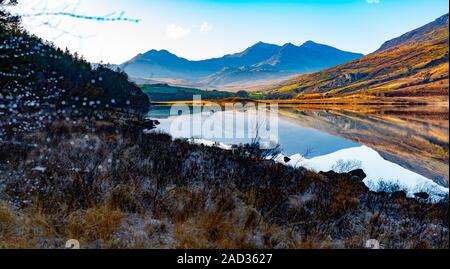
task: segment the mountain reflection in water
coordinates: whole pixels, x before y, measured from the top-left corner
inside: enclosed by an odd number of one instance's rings
[[[290,155],[309,153],[303,158],[310,160],[315,159],[326,156],[341,156],[336,152],[346,152],[342,150],[365,146],[360,149],[375,150],[384,160],[397,164],[399,168],[403,168],[428,178],[443,186],[448,187],[449,172],[448,161],[448,138],[449,132],[448,107],[411,106],[407,107],[392,106],[376,107],[309,107],[303,106],[279,106],[279,141],[283,149],[283,154]],[[155,118],[159,118],[161,122],[159,129],[170,133],[170,125],[175,117],[169,117],[170,106],[153,106],[148,116]],[[226,144],[249,142],[240,140],[213,139]],[[363,156],[349,156],[347,157],[357,160]],[[180,135],[190,139],[188,134]],[[379,167],[381,171],[386,167]],[[408,172],[403,175],[409,177]],[[350,150],[348,152],[361,152]],[[366,156],[375,156],[371,154]]]
[[[341,109],[329,108],[325,109],[298,107],[286,107],[280,108],[280,114],[289,117],[298,124],[326,132],[355,142],[369,147],[377,151],[383,158],[424,176],[444,186],[448,186],[449,172],[448,151],[449,143],[448,139],[449,133],[448,108],[444,107],[416,106],[412,107],[385,107]]]

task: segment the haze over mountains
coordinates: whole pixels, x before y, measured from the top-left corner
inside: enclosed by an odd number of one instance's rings
[[[166,50],[151,50],[143,54],[138,55],[120,66],[133,80],[160,82],[176,81],[180,83],[199,87],[224,88],[232,88],[236,86],[244,86],[254,85],[266,80],[273,80],[285,78],[298,74],[317,71],[360,58],[362,54],[343,51],[326,45],[318,44],[310,40],[300,46],[296,46],[290,43],[281,46],[260,42],[239,53],[227,55],[222,57],[198,61],[191,61],[177,56]]]
[[[449,61],[448,31],[449,15],[447,14],[430,23],[384,43],[379,50],[362,58],[315,73],[302,75],[277,84],[261,88],[267,98],[308,100],[316,99],[320,102],[327,102],[336,98],[350,98],[345,102],[362,101],[366,102],[370,99],[382,99],[392,101],[397,100],[415,102],[439,102],[448,104],[449,84]]]

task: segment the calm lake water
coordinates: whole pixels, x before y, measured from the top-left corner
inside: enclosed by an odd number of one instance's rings
[[[367,175],[364,183],[375,190],[379,181],[388,181],[398,183],[406,188],[411,196],[416,191],[425,191],[438,195],[448,192],[448,117],[444,108],[404,107],[366,108],[359,110],[305,108],[297,106],[279,107],[277,115],[277,141],[280,145],[284,156],[289,156],[291,160],[288,165],[305,167],[318,171],[338,170],[340,172],[361,167]],[[202,124],[222,125],[222,134],[228,134],[227,138],[222,135],[204,137],[195,133],[192,121],[193,108],[181,115],[170,116],[170,106],[153,106],[148,117],[161,121],[158,130],[169,133],[178,138],[196,138],[197,143],[211,144],[211,141],[221,143],[225,147],[230,144],[249,143],[251,138],[235,138],[239,128],[247,130],[255,129],[255,122],[239,126],[235,124],[227,127],[222,122],[230,119],[255,118],[254,112],[244,110],[197,113]]]

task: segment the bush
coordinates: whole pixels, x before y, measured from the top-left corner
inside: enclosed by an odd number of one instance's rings
[[[376,185],[376,191],[379,192],[384,192],[390,194],[397,192],[404,191],[408,190],[406,186],[402,186],[398,181],[391,181],[381,180],[378,183],[377,187]]]
[[[362,162],[358,160],[345,160],[339,159],[332,165],[331,169],[336,172],[339,173],[347,173],[354,170],[363,168],[362,167]]]

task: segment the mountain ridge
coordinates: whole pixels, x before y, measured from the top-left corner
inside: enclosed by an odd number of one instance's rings
[[[243,81],[252,81],[255,74],[258,79],[286,78],[288,74],[292,75],[308,72],[312,72],[333,66],[337,64],[363,57],[363,54],[349,52],[337,49],[330,46],[319,44],[312,41],[308,41],[299,46],[289,43],[285,44],[281,46],[260,41],[244,50],[237,53],[224,55],[223,57],[192,61],[174,54],[166,50],[151,50],[144,53],[140,54],[119,66],[132,77],[137,79],[142,78],[156,80],[163,78],[178,79],[194,82],[198,84],[208,85],[212,87],[217,86],[224,86],[229,83],[220,83],[217,81],[234,81],[233,73],[228,72],[224,75],[224,68],[227,68],[236,70],[243,67],[246,69],[246,76],[242,77]],[[211,77],[217,74],[221,77],[228,76],[224,79]],[[261,75],[261,68],[265,69],[265,75]]]

